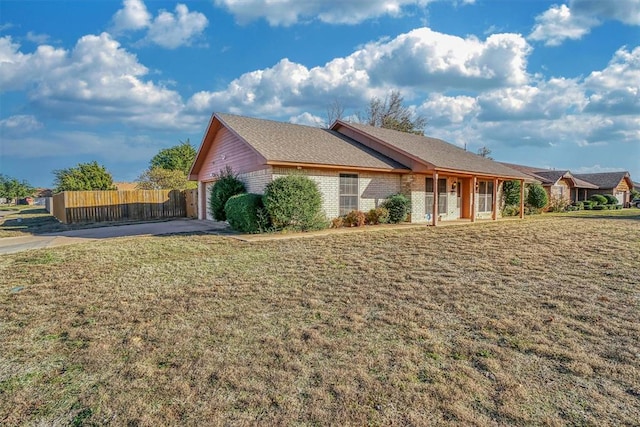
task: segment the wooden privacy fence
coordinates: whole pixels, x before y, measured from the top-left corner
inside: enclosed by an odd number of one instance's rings
[[[186,217],[186,200],[184,191],[176,190],[137,190],[133,191],[67,191],[53,195],[53,215],[59,220],[64,223],[94,222],[132,220],[140,220],[179,217]]]

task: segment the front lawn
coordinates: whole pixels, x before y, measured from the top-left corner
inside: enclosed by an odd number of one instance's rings
[[[413,228],[252,243],[208,235],[127,238],[0,256],[0,424],[5,425],[450,425],[636,425],[640,415],[640,293],[639,288],[640,216],[588,217],[573,214],[461,226]]]

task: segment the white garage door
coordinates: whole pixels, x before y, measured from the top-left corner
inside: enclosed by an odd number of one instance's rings
[[[625,194],[624,192],[617,192],[615,195],[618,201],[618,204],[624,204]]]

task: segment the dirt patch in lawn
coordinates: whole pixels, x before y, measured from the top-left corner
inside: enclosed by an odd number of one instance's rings
[[[195,425],[263,424],[268,425],[527,425],[635,425],[640,417],[640,335],[638,278],[640,231],[637,220],[557,217],[466,226],[384,231],[248,244],[211,235],[130,238],[0,257],[0,425],[38,424]]]

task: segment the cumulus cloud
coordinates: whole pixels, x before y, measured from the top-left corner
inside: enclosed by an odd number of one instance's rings
[[[115,121],[148,128],[182,128],[194,125],[193,120],[181,115],[184,106],[181,96],[176,92],[144,79],[149,70],[138,61],[136,56],[125,50],[107,32],[100,35],[88,35],[80,38],[72,50],[56,49],[49,46],[41,46],[33,53],[22,53],[9,37],[0,38],[0,55],[2,66],[0,70],[0,91],[27,89],[30,102],[46,115],[60,117],[64,119],[91,123]]]
[[[295,116],[290,117],[289,120],[290,123],[310,126],[317,127],[326,127],[327,125],[326,120],[318,116],[312,114],[308,112],[303,113]]]
[[[113,31],[116,33],[133,30],[139,30],[148,27],[151,21],[151,16],[142,0],[123,0],[123,8],[117,11],[113,17]]]
[[[153,19],[142,0],[124,0],[122,9],[118,10],[113,17],[113,32],[118,35],[128,31],[147,29],[147,34],[143,40],[153,43],[168,49],[174,49],[181,46],[189,45],[196,39],[201,36],[208,23],[207,19],[201,12],[190,12],[187,6],[183,4],[176,4],[175,13],[164,10],[160,10],[157,16]]]
[[[632,114],[636,115],[640,114],[640,72],[640,46],[630,51],[625,48],[619,49],[604,70],[592,72],[585,80],[585,86],[591,93],[588,104],[585,111],[619,115]]]
[[[400,16],[409,6],[424,7],[433,0],[353,0],[349,1],[339,0],[282,0],[275,2],[268,0],[215,0],[215,4],[228,10],[241,23],[245,23],[262,18],[266,19],[270,25],[275,26],[281,25],[286,26],[302,21],[316,19],[326,23],[337,24],[355,24],[365,20],[386,15],[391,16]],[[463,3],[473,3],[475,0],[464,0]]]
[[[568,39],[576,40],[581,38],[605,20],[616,20],[629,25],[640,25],[640,0],[601,1],[587,0],[572,0],[569,5],[553,5],[546,11],[535,18],[536,23],[529,37],[532,41],[544,41],[547,46],[558,46]]]
[[[526,83],[529,79],[526,69],[527,57],[530,51],[529,44],[518,34],[494,34],[483,41],[473,37],[463,38],[439,33],[426,28],[420,28],[399,36],[394,39],[369,43],[348,56],[334,59],[322,66],[312,68],[284,59],[272,67],[246,73],[234,80],[223,90],[216,92],[199,92],[190,99],[189,106],[197,111],[225,110],[241,114],[248,112],[263,114],[297,114],[299,109],[320,104],[328,105],[332,99],[342,99],[346,106],[360,105],[372,96],[385,96],[391,88],[405,88],[408,92],[453,89],[475,89],[510,86]]]

